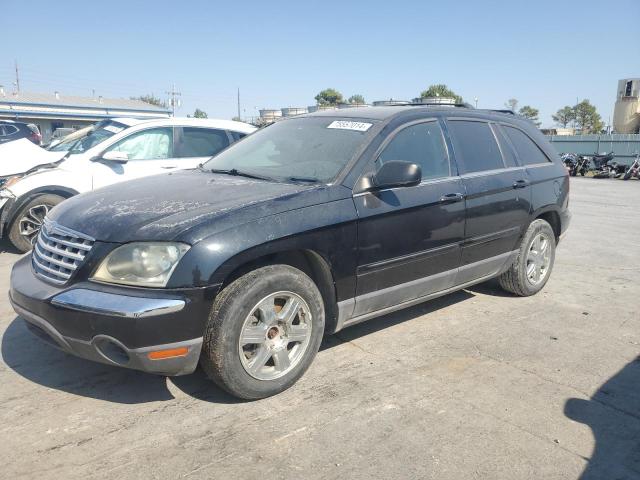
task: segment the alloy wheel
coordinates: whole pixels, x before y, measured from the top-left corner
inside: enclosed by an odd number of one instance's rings
[[[535,236],[530,245],[526,259],[526,273],[528,281],[533,285],[537,285],[544,281],[549,272],[551,261],[551,239],[546,233],[540,233]]]
[[[36,205],[28,209],[25,213],[19,220],[19,233],[24,237],[33,245],[42,226],[44,219],[52,207],[52,205],[44,204]]]
[[[312,318],[309,306],[300,296],[292,292],[283,291],[271,294],[264,298],[253,307],[243,324],[239,340],[239,353],[242,364],[247,373],[258,380],[271,380],[284,376],[294,368],[300,362],[310,343],[312,326]]]

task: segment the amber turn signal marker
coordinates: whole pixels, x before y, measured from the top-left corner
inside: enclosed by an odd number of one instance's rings
[[[187,347],[182,347],[178,348],[170,349],[148,352],[148,358],[152,360],[157,360],[177,357],[181,357],[186,356],[189,350]]]

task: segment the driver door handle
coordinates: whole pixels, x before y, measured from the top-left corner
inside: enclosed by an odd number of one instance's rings
[[[165,169],[174,169],[178,167],[174,165],[170,165],[172,166],[163,166],[160,168]]]
[[[529,181],[528,180],[520,179],[522,180],[518,180],[513,183],[513,187],[514,189],[523,188],[527,187],[529,185]]]
[[[464,200],[464,195],[461,193],[449,193],[451,194],[447,194],[443,195],[440,199],[440,203],[454,203],[459,202]]]

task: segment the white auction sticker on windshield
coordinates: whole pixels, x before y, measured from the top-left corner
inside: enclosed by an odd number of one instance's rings
[[[334,121],[326,127],[328,128],[335,129],[344,129],[365,132],[374,124],[362,122],[346,121]]]
[[[116,126],[112,125],[108,125],[104,127],[104,129],[112,133],[118,133],[124,129],[121,127]]]

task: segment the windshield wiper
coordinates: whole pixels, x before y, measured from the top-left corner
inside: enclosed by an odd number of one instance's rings
[[[274,180],[268,177],[240,171],[234,168],[232,169],[210,169],[209,171],[212,173],[224,174],[234,176],[239,176],[248,178],[269,181]]]
[[[299,177],[291,176],[286,178],[286,181],[296,182],[305,183],[318,183],[319,179],[318,178],[310,177]]]

